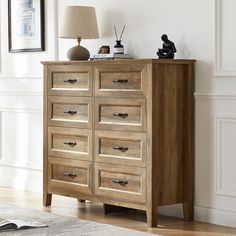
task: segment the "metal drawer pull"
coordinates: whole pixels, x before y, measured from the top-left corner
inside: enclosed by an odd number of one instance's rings
[[[67,110],[69,111],[65,110],[64,113],[67,114],[73,115],[77,114],[77,111],[73,110],[75,111],[71,110]]]
[[[76,177],[78,175],[76,173],[64,172],[64,176],[71,177]]]
[[[65,83],[69,83],[73,84],[77,82],[77,79],[67,79],[69,80],[64,80]]]
[[[115,150],[118,150],[124,152],[128,151],[128,147],[126,146],[113,146],[111,147]]]
[[[114,118],[115,117],[119,117],[124,119],[129,116],[128,115],[127,113],[126,113],[113,113]]]
[[[64,141],[65,146],[66,145],[73,146],[73,147],[77,145],[77,143],[76,142]]]
[[[114,82],[112,83],[128,83],[128,80],[126,79],[117,79],[112,81]]]
[[[122,179],[112,179],[112,182],[117,184],[121,184],[119,185],[124,186],[128,184],[128,180]]]

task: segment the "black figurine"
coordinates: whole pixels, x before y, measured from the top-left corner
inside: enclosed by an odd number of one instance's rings
[[[163,42],[163,47],[162,49],[158,49],[157,55],[159,56],[159,59],[173,59],[175,55],[173,54],[177,52],[176,47],[175,49],[175,44],[171,41],[169,40],[167,35],[165,34],[164,33],[161,37],[161,39],[162,39],[164,43]]]

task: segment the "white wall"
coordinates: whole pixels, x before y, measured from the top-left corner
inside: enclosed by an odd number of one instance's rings
[[[42,105],[42,89],[43,85],[42,80],[42,66],[39,61],[48,60],[55,60],[57,56],[57,40],[56,36],[57,28],[57,21],[54,20],[54,9],[57,9],[57,2],[52,0],[46,1],[46,46],[47,50],[45,52],[27,53],[8,53],[8,29],[7,0],[2,0],[0,3],[0,27],[1,31],[0,42],[0,134],[0,185],[40,192],[42,191],[42,115],[43,108]]]
[[[126,25],[122,42],[125,47],[125,51],[137,58],[156,58],[156,51],[162,44],[160,37],[163,33],[167,33],[177,46],[177,58],[193,58],[197,60],[196,67],[196,188],[195,215],[197,220],[232,226],[236,226],[236,175],[234,170],[236,147],[235,143],[236,133],[236,61],[233,57],[236,53],[236,29],[233,24],[236,19],[235,13],[236,5],[236,0],[145,0],[121,0],[117,1],[105,0],[53,0],[47,1],[46,16],[47,27],[46,34],[46,52],[40,53],[9,54],[7,50],[7,0],[2,0],[1,5],[1,46],[0,105],[2,141],[0,146],[2,153],[0,160],[0,184],[10,186],[37,191],[41,190],[42,146],[42,67],[39,62],[43,60],[65,59],[66,51],[77,42],[71,40],[61,39],[57,40],[57,25],[62,19],[62,13],[65,5],[88,5],[96,7],[100,34],[100,40],[85,40],[81,43],[90,50],[91,54],[96,53],[100,45],[114,45],[115,41],[113,25],[120,29]],[[181,206],[160,209],[161,213],[181,216]]]

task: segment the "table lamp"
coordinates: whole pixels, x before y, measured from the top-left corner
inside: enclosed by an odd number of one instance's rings
[[[82,6],[68,6],[65,8],[64,17],[61,26],[59,36],[60,38],[77,39],[78,43],[78,45],[68,50],[67,56],[69,60],[87,60],[90,58],[90,54],[88,50],[80,45],[81,39],[95,39],[99,37],[97,22],[95,9],[94,7]]]

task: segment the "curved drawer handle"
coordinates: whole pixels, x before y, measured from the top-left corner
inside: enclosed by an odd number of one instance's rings
[[[64,80],[65,83],[68,83],[73,84],[77,82],[77,79],[67,79],[69,80]]]
[[[77,145],[77,143],[75,142],[68,141],[64,141],[65,146],[66,145],[73,146],[73,147]]]
[[[63,172],[64,176],[71,177],[76,177],[78,175],[76,173],[64,172],[64,174]]]
[[[119,117],[125,119],[127,116],[128,118],[128,113],[113,113],[114,118],[115,117]]]
[[[122,179],[118,179],[114,178],[116,179],[112,179],[112,182],[116,184],[120,184],[122,186],[126,186],[128,184],[128,180]]]
[[[64,113],[67,114],[74,115],[78,113],[77,111],[73,110],[65,110]]]
[[[117,79],[113,80],[113,83],[128,83],[128,80],[126,79]]]
[[[113,146],[111,147],[115,150],[118,150],[124,152],[128,151],[128,147],[126,146]]]

